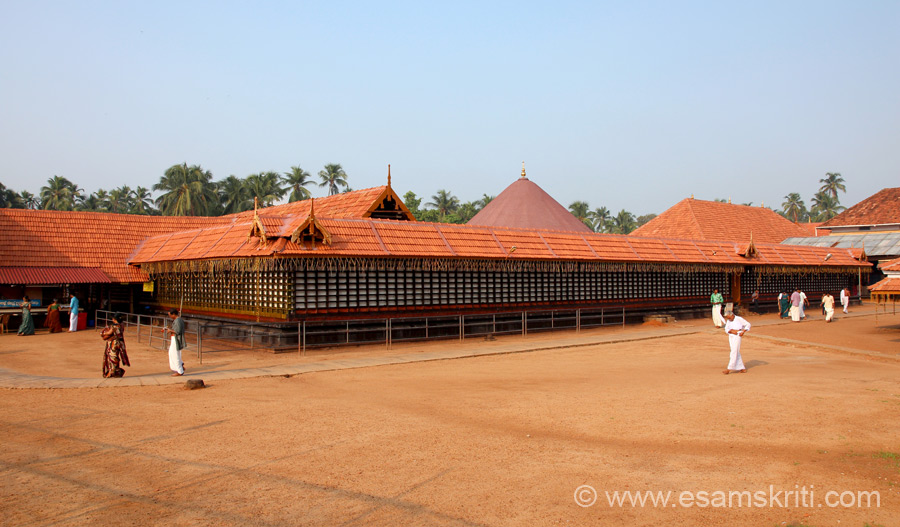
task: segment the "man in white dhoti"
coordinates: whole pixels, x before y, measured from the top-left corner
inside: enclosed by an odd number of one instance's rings
[[[805,309],[809,304],[808,298],[806,294],[801,290],[799,292],[801,300],[799,307],[800,313],[800,318],[805,320],[806,316],[805,313]]]
[[[74,294],[70,293],[70,312],[69,319],[70,321],[69,332],[76,332],[77,330],[79,310],[79,302],[77,298]]]
[[[165,330],[170,337],[169,356],[169,362],[170,368],[173,372],[172,376],[180,376],[184,375],[184,364],[182,360],[182,351],[186,346],[184,337],[185,327],[184,321],[180,316],[178,310],[173,308],[169,312],[169,317],[173,322],[172,327]]]
[[[792,321],[797,322],[801,320],[800,313],[800,307],[802,300],[798,289],[795,289],[791,296],[790,295],[791,307],[790,312]]]
[[[722,315],[722,305],[724,301],[723,295],[717,291],[719,290],[715,288],[710,299],[712,306],[712,317],[715,327],[720,328],[726,323]]]
[[[822,301],[822,305],[825,311],[825,318],[826,322],[831,322],[833,318],[834,312],[834,297],[826,292],[823,296]]]
[[[728,366],[723,372],[726,375],[732,372],[746,373],[746,369],[740,352],[742,336],[749,330],[751,326],[749,322],[729,311],[725,313],[724,317],[726,321],[725,330],[729,337],[730,351],[730,358]]]
[[[848,313],[849,301],[849,289],[845,288],[841,290],[840,297],[840,301],[843,308],[843,313]]]

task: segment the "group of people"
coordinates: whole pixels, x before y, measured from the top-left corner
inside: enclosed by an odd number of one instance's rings
[[[792,321],[797,322],[806,318],[805,309],[810,306],[809,298],[803,291],[796,289],[790,295],[786,293],[780,293],[778,297],[780,318],[786,318],[790,317]],[[834,314],[835,300],[829,292],[824,293],[820,303],[827,322],[832,322]],[[848,288],[845,288],[840,291],[840,302],[844,313],[849,313],[850,292]]]
[[[21,316],[22,320],[17,333],[18,336],[34,335],[35,331],[34,320],[31,311],[31,299],[26,294],[20,306],[22,310]],[[44,327],[48,328],[50,333],[56,333],[64,331],[61,324],[61,306],[57,298],[53,298],[52,302],[47,308],[47,316],[45,320]],[[73,332],[77,331],[77,326],[79,310],[79,303],[77,297],[70,293],[70,299],[69,332]]]
[[[120,366],[130,366],[130,362],[128,357],[124,338],[125,324],[125,316],[117,313],[113,318],[112,322],[101,331],[101,338],[106,342],[102,370],[104,377],[122,377],[125,372]],[[173,308],[167,313],[173,325],[162,329],[170,338],[169,355],[169,364],[173,376],[181,376],[185,374],[184,364],[182,360],[182,350],[186,347],[185,334],[185,323],[178,310]]]
[[[103,378],[122,377],[125,372],[122,366],[130,366],[124,337],[125,331],[125,316],[117,313],[110,323],[101,331],[100,336],[106,342],[102,367]],[[169,338],[169,364],[173,376],[181,376],[185,374],[182,351],[186,346],[185,336],[185,323],[177,310],[172,308],[168,315],[172,322],[172,327],[162,328]],[[26,295],[21,303],[22,313],[22,322],[17,332],[17,336],[33,335],[35,331],[34,322],[31,313],[31,299]],[[60,306],[58,299],[54,298],[48,309],[45,325],[51,333],[63,332],[60,320]],[[78,309],[78,299],[71,294],[70,309],[70,332],[77,331]]]
[[[723,296],[715,288],[710,300],[712,307],[712,316],[714,324],[717,328],[724,328],[729,338],[730,356],[727,368],[722,372],[726,375],[732,373],[746,373],[746,369],[740,353],[742,336],[752,327],[750,323],[730,310],[722,314]],[[780,317],[786,319],[789,315],[793,321],[799,321],[806,318],[805,308],[809,306],[809,300],[806,294],[797,288],[792,294],[780,293],[778,297]],[[830,323],[833,319],[835,308],[835,298],[827,292],[822,297],[821,306],[825,315],[825,321]],[[840,291],[840,301],[844,314],[849,312],[850,290],[845,288]],[[752,304],[756,305],[758,301],[758,291],[754,291]]]

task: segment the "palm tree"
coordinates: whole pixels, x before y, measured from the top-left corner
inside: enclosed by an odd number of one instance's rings
[[[245,183],[249,196],[258,198],[260,206],[265,207],[271,206],[285,194],[286,190],[281,185],[281,176],[276,172],[269,171],[256,174],[252,174],[246,178]]]
[[[473,217],[477,214],[478,210],[477,205],[478,201],[473,202],[467,202],[462,204],[457,208],[454,215],[458,218],[460,223],[466,223]]]
[[[820,192],[825,192],[831,195],[831,196],[836,202],[838,199],[838,190],[842,191],[846,193],[846,189],[844,184],[844,180],[840,173],[826,173],[826,178],[819,180],[823,185],[819,188]]]
[[[312,183],[310,174],[298,166],[292,166],[290,172],[286,172],[281,180],[287,185],[287,189],[291,191],[288,200],[290,202],[305,200],[311,198],[311,193],[305,186]]]
[[[590,213],[590,207],[588,203],[583,201],[576,201],[569,205],[569,210],[578,220],[582,222],[589,227],[591,227],[590,223],[588,218]]]
[[[42,205],[45,210],[73,210],[79,196],[82,191],[73,183],[64,177],[54,175],[53,177],[49,179],[46,186],[41,187],[40,193],[40,197]]]
[[[596,232],[607,232],[610,225],[611,216],[609,210],[605,207],[601,207],[589,212],[589,218],[592,223],[591,227]]]
[[[20,208],[23,206],[22,201],[22,197],[10,189],[8,189],[0,182],[0,208]]]
[[[132,191],[127,185],[119,188],[114,189],[109,193],[108,204],[107,208],[109,212],[116,213],[124,213],[129,211],[132,207],[131,198]]]
[[[104,202],[99,198],[97,193],[92,193],[91,195],[81,200],[76,207],[76,210],[92,212],[98,212],[104,209]],[[97,192],[103,192],[105,195],[105,191],[101,190]]]
[[[95,207],[91,210],[98,211],[108,211],[110,207],[110,203],[109,194],[105,189],[99,189],[90,196],[95,198]]]
[[[224,214],[230,214],[242,212],[253,208],[253,202],[251,198],[245,181],[233,175],[232,174],[218,184],[218,190],[220,202]]]
[[[815,213],[815,221],[819,221],[823,222],[832,218],[845,209],[833,196],[825,191],[820,191],[814,195],[812,200],[813,206],[811,210]]]
[[[782,203],[782,205],[784,216],[790,219],[795,223],[801,220],[806,214],[806,210],[805,205],[799,193],[791,193],[785,196],[786,201]]]
[[[632,213],[622,209],[613,219],[613,227],[612,232],[620,234],[628,234],[636,228],[635,219]]]
[[[165,171],[159,183],[153,185],[153,190],[162,191],[162,195],[156,199],[157,206],[163,215],[182,216],[190,215],[195,216],[207,215],[214,211],[217,205],[216,186],[212,181],[212,175],[209,171],[205,171],[198,165],[189,166],[184,163],[178,165],[174,165]]]
[[[19,199],[23,207],[27,209],[36,210],[41,208],[41,203],[39,198],[31,193],[27,191],[21,191],[19,195]]]
[[[479,210],[480,210],[487,206],[495,197],[487,194],[483,194],[483,196],[478,202],[479,206]]]
[[[459,206],[459,199],[446,190],[439,190],[436,194],[431,197],[432,201],[426,204],[427,205],[433,207],[438,213],[439,222],[444,222],[446,215],[455,211],[456,211]]]
[[[139,186],[132,192],[132,200],[131,213],[142,215],[152,215],[156,212],[153,206],[152,198],[149,189]]]
[[[347,175],[342,168],[340,164],[327,164],[318,174],[321,180],[320,187],[328,187],[329,190],[328,195],[334,195],[340,193],[340,187],[348,187],[347,179]]]

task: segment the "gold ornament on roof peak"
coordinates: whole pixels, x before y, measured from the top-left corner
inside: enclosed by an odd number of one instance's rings
[[[526,178],[525,162],[523,160],[522,165],[521,178]]]

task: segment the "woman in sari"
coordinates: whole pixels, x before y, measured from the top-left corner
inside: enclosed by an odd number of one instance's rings
[[[60,306],[57,299],[55,297],[52,303],[48,307],[47,317],[45,323],[45,327],[49,328],[50,333],[62,332],[60,320]]]
[[[122,377],[125,372],[119,365],[130,366],[124,339],[124,316],[120,314],[116,314],[113,319],[113,323],[104,328],[101,332],[101,338],[106,341],[106,347],[103,362],[103,376],[107,378],[112,377]]]
[[[790,296],[785,293],[780,293],[778,299],[780,318],[788,318],[790,315],[790,309],[791,305]]]
[[[18,336],[32,335],[36,332],[30,310],[31,306],[30,300],[28,296],[24,296],[23,301],[21,305],[22,309],[22,322],[18,330]]]

